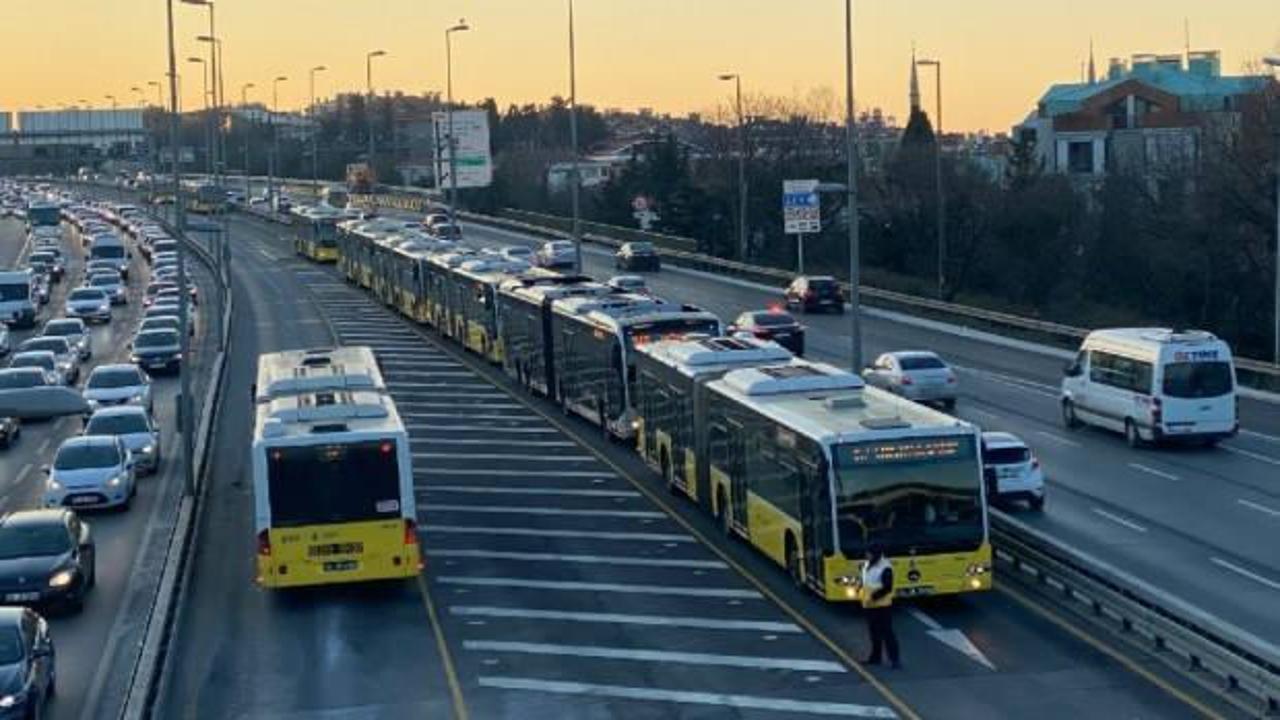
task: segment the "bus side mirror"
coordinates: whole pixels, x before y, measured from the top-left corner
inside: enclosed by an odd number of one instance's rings
[[[1082,374],[1082,369],[1078,362],[1073,361],[1064,368],[1064,375],[1067,377],[1076,377]]]

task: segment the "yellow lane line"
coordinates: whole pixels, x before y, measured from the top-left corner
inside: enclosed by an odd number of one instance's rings
[[[445,676],[449,687],[454,710],[454,716],[456,720],[468,720],[468,714],[461,687],[436,609],[435,605],[424,577],[420,574],[417,578],[417,584],[425,606],[442,662]]]

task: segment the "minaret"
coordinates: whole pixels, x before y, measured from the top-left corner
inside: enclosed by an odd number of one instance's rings
[[[921,102],[915,48],[914,43],[912,46],[910,80],[910,90],[909,94],[910,102],[910,109],[912,113],[921,110]]]
[[[1088,83],[1091,85],[1096,84],[1097,80],[1094,56],[1093,40],[1090,38],[1088,69]]]

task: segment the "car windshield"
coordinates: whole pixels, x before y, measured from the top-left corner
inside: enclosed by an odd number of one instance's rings
[[[1001,465],[1020,464],[1026,462],[1030,457],[1030,451],[1024,447],[996,447],[983,449],[983,461],[985,465]]]
[[[844,444],[833,447],[837,480],[837,516],[842,551],[849,557],[862,555],[868,543],[880,543],[891,556],[977,548],[984,536],[980,474],[973,436],[926,437]]]
[[[944,369],[946,366],[939,358],[932,356],[917,355],[899,357],[898,361],[902,370],[912,370]]]
[[[33,387],[37,387],[45,385],[44,378],[40,372],[0,372],[0,389],[16,389]]]
[[[43,332],[48,336],[64,337],[67,336],[83,334],[83,327],[74,322],[54,321],[47,324]]]
[[[1183,362],[1166,364],[1163,369],[1163,394],[1168,397],[1184,399],[1197,399],[1218,397],[1232,393],[1233,381],[1230,363],[1223,361],[1209,361],[1207,362]]]
[[[161,331],[148,332],[140,334],[135,340],[135,347],[141,348],[171,346],[178,344],[178,338],[177,333],[167,330],[159,330]]]
[[[758,313],[753,316],[755,325],[763,327],[793,325],[795,321],[791,315],[783,313]]]
[[[120,464],[120,455],[117,447],[112,444],[76,444],[62,447],[57,454],[54,465],[55,470],[68,471],[87,469],[112,467]]]
[[[139,332],[143,332],[151,330],[166,329],[178,331],[180,322],[179,318],[169,315],[155,317],[147,317],[139,327]]]
[[[91,277],[89,283],[89,285],[97,287],[120,285],[120,278],[107,275],[99,274]]]
[[[18,630],[16,627],[0,627],[0,665],[13,665],[22,661],[25,656],[25,649]],[[4,532],[0,529],[0,539]],[[4,558],[0,554],[0,559]]]
[[[28,557],[57,555],[67,552],[70,548],[70,538],[65,528],[59,523],[22,524],[22,523],[0,526],[0,560]],[[0,649],[4,643],[0,641]]]
[[[105,295],[102,290],[87,288],[80,288],[72,291],[69,296],[70,301],[101,301],[105,299]]]
[[[645,242],[635,242],[630,244],[630,248],[633,253],[651,253],[654,251],[654,247],[651,243]]]
[[[85,429],[85,434],[100,435],[117,435],[149,432],[150,428],[143,413],[128,413],[105,415],[96,415],[91,418]]]
[[[59,354],[65,354],[68,350],[67,344],[65,338],[55,337],[46,337],[44,338],[35,338],[22,343],[21,347],[23,351],[34,351],[47,350]]]
[[[96,389],[111,389],[143,385],[142,380],[138,371],[132,368],[125,369],[100,369],[93,372],[88,380],[87,388]]]
[[[808,281],[808,286],[811,290],[818,291],[828,291],[836,288],[837,286],[834,280],[827,278],[810,278]]]
[[[97,258],[116,259],[124,257],[124,247],[117,245],[94,245],[91,251],[92,257]]]
[[[50,355],[20,355],[14,357],[9,365],[14,368],[31,367],[35,367],[52,370],[56,365],[56,360]]]

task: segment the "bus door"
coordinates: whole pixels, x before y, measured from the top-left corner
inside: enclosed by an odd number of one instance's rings
[[[797,489],[800,501],[800,518],[802,533],[802,559],[806,576],[814,587],[821,588],[824,582],[822,575],[822,559],[824,555],[824,539],[831,533],[830,512],[831,504],[826,463],[814,463],[810,457],[800,456],[796,475],[799,485]]]
[[[747,435],[745,427],[737,421],[729,417],[726,422],[726,429],[728,433],[729,453],[730,504],[732,511],[731,518],[735,527],[745,532],[748,531],[748,517],[746,471]]]

